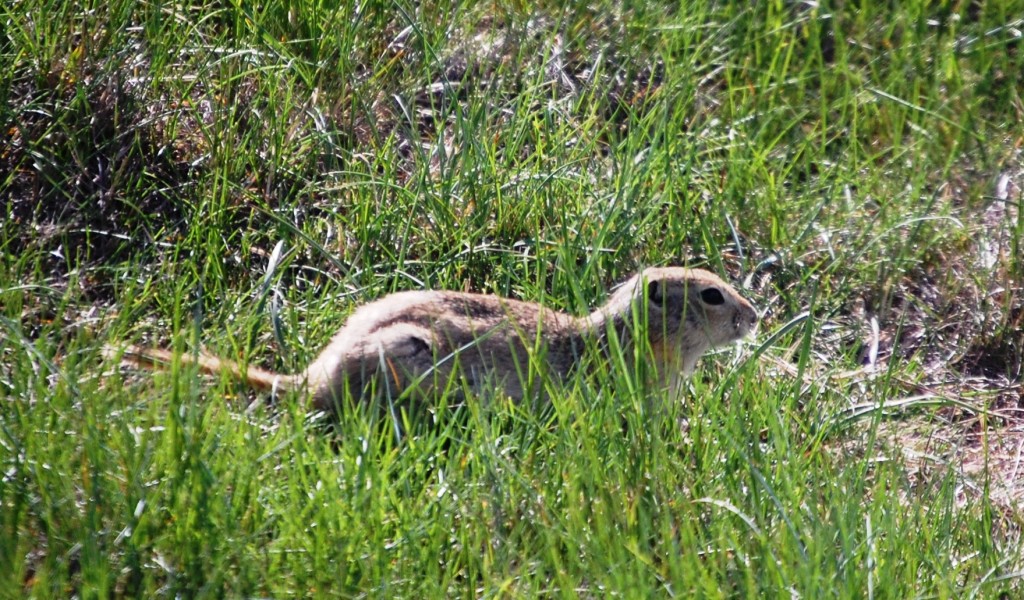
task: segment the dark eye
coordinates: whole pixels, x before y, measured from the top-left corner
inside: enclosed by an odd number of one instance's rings
[[[715,288],[709,288],[704,290],[700,294],[701,300],[708,305],[719,305],[724,304],[725,300],[721,292]]]

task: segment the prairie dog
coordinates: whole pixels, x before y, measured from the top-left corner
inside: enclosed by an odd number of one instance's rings
[[[606,347],[612,331],[627,349],[634,334],[646,335],[660,382],[667,383],[692,372],[700,356],[709,349],[735,341],[752,333],[759,319],[755,308],[724,280],[706,270],[675,267],[645,269],[622,284],[602,307],[581,318],[535,304],[489,295],[447,291],[408,291],[391,294],[357,309],[313,362],[301,374],[280,374],[205,355],[182,355],[179,360],[213,374],[227,372],[258,389],[307,389],[313,409],[326,411],[336,408],[347,385],[353,398],[363,397],[371,387],[394,396],[413,386],[417,397],[433,398],[443,391],[454,373],[475,393],[497,387],[517,402],[534,390],[524,389],[523,377],[531,354],[545,363],[552,377],[563,379],[578,365],[587,347]],[[121,358],[136,365],[154,367],[168,363],[174,356],[165,350],[128,347]],[[453,382],[452,391],[462,391],[461,382]]]

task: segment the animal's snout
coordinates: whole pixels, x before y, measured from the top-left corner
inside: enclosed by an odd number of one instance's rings
[[[733,322],[736,329],[744,335],[748,334],[755,329],[759,321],[759,316],[756,310],[750,304],[739,308],[734,316]]]

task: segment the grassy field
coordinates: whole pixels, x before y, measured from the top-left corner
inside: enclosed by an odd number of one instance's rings
[[[13,0],[0,7],[0,564],[0,597],[573,597],[1009,598],[1024,595],[1022,364],[1024,360],[1024,99],[1024,1],[902,2],[496,2],[162,2]],[[327,434],[294,394],[273,405],[228,379],[209,379],[177,365],[160,374],[129,370],[101,353],[105,344],[143,343],[220,354],[288,373],[303,368],[358,304],[403,289],[444,288],[496,293],[582,314],[642,265],[699,265],[733,280],[765,313],[757,339],[705,359],[679,401],[617,363],[553,389],[550,406],[474,397],[464,406],[432,405],[406,415],[401,432],[374,410],[351,411]]]

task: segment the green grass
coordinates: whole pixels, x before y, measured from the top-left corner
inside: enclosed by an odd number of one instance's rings
[[[1024,330],[1022,48],[1024,2],[783,3],[449,2],[83,3],[24,0],[0,8],[0,460],[0,594],[13,597],[602,596],[921,598],[1014,597],[1022,593],[1018,459]],[[201,378],[188,368],[136,374],[102,357],[103,345],[145,342],[192,352],[199,347],[289,373],[308,363],[356,305],[396,290],[430,287],[492,292],[582,314],[603,300],[609,287],[644,265],[699,265],[735,279],[766,314],[757,341],[704,360],[679,401],[645,384],[642,374],[612,363],[554,389],[549,407],[475,397],[464,407],[430,406],[406,414],[401,430],[373,409],[346,412],[330,435],[290,395],[272,408],[231,381]]]

